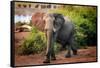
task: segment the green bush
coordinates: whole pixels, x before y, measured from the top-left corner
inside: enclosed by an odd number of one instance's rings
[[[45,50],[46,46],[46,39],[44,33],[39,31],[35,28],[33,28],[29,37],[25,39],[22,45],[21,46],[20,48],[19,46],[18,53],[18,54],[22,54],[26,55],[30,54],[39,53],[44,50]]]

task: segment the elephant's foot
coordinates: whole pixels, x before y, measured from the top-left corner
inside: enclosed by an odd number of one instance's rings
[[[51,60],[56,60],[56,57],[51,57]]]
[[[73,54],[76,55],[77,55],[77,50],[73,51]]]
[[[73,57],[69,54],[65,55],[65,58],[68,58]]]
[[[50,63],[50,61],[51,60],[47,59],[42,62],[44,63]]]
[[[65,55],[65,58],[76,57],[77,56],[77,52],[76,54],[70,55],[69,54]]]

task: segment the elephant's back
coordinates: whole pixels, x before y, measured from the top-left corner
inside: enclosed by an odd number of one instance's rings
[[[64,27],[62,28],[67,30],[64,32],[69,32],[74,30],[75,26],[71,19],[70,18],[66,16],[65,18],[64,16],[65,22],[63,26]]]

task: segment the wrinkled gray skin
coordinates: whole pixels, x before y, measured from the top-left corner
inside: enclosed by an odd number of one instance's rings
[[[54,42],[56,42],[56,41],[60,43],[61,44],[64,49],[65,47],[67,51],[68,49],[67,55],[66,53],[65,57],[71,57],[72,56],[71,49],[73,53],[73,55],[76,55],[77,54],[77,50],[75,46],[74,37],[74,28],[75,30],[73,23],[67,18],[60,14],[54,13],[52,14],[45,14],[43,18],[46,24],[45,26],[45,30],[47,39],[47,49],[46,53],[47,51],[46,56],[46,60],[45,58],[44,63],[50,63],[50,60],[56,60],[55,54],[54,51]]]

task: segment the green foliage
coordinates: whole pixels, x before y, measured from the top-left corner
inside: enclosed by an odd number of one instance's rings
[[[30,35],[27,39],[25,39],[23,43],[19,49],[18,52],[19,50],[18,54],[22,54],[27,55],[36,53],[40,53],[41,51],[45,50],[46,46],[45,42],[46,44],[46,39],[44,33],[39,31],[35,28],[33,28]]]

